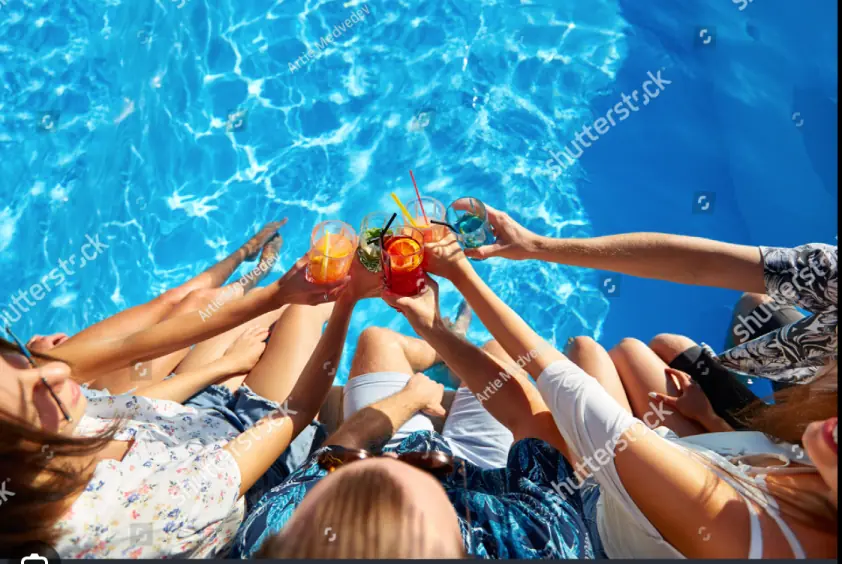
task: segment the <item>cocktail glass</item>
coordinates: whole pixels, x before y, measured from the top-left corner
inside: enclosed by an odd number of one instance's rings
[[[309,261],[306,273],[308,281],[318,284],[329,284],[343,279],[349,273],[354,257],[354,252],[357,246],[357,235],[351,226],[338,220],[330,220],[317,224],[311,235],[311,246],[309,254]]]
[[[381,258],[385,286],[393,293],[404,296],[413,296],[419,293],[424,287],[424,270],[422,266],[424,255],[424,238],[421,230],[404,225],[395,228],[393,234],[385,236]]]
[[[424,241],[428,243],[438,241],[446,236],[449,230],[446,226],[429,223],[429,220],[444,222],[446,215],[446,209],[443,203],[436,199],[428,196],[422,196],[421,200],[423,204],[423,211],[417,199],[404,204],[411,215],[417,227],[422,233],[424,237]],[[425,223],[425,212],[428,221]]]
[[[453,202],[447,209],[446,217],[448,222],[455,227],[458,239],[465,248],[474,248],[494,243],[496,239],[491,225],[488,219],[487,210],[481,201],[472,197],[464,197]]]
[[[362,222],[360,232],[360,241],[358,251],[358,255],[361,263],[369,272],[376,273],[381,271],[381,250],[380,246],[381,242],[380,238],[383,228],[388,222],[392,215],[385,212],[374,212],[365,216]],[[391,234],[395,231],[391,226],[387,233]]]

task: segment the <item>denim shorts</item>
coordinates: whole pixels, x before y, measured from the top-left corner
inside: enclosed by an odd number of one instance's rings
[[[265,416],[278,409],[280,405],[255,393],[247,386],[243,385],[234,393],[227,387],[219,385],[212,385],[183,403],[198,410],[214,410],[241,433],[251,427]],[[268,491],[281,483],[295,470],[308,459],[313,452],[320,447],[326,437],[326,431],[321,423],[314,421],[298,435],[284,452],[248,491],[246,495],[247,508],[251,508]]]

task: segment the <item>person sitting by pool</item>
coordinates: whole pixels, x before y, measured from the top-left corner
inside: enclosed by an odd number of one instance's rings
[[[73,378],[87,389],[117,394],[140,389],[161,381],[175,370],[190,370],[198,366],[192,362],[182,363],[194,342],[182,349],[161,357],[146,359],[140,366],[136,363],[116,369],[96,356],[96,352],[106,341],[115,341],[191,311],[206,320],[221,306],[244,295],[257,285],[269,272],[277,260],[283,240],[279,233],[286,220],[266,224],[256,235],[229,256],[190,280],[146,303],[124,310],[89,327],[70,337],[62,333],[44,336],[34,335],[26,345],[33,351],[48,353],[63,360],[75,359]],[[251,323],[232,329],[212,342],[202,344],[202,355],[192,355],[204,364],[209,354],[218,359],[225,351],[247,328],[255,326],[268,327],[277,320],[281,312],[277,309],[266,313]],[[222,286],[245,260],[253,260],[260,256],[259,265],[241,279],[226,286]]]
[[[677,437],[664,438],[630,413],[608,353],[587,358],[586,371],[550,346],[488,288],[451,240],[435,245],[428,245],[427,252],[447,259],[446,267],[433,258],[434,272],[450,279],[509,357],[529,359],[523,367],[534,378],[564,440],[557,446],[576,465],[586,464],[591,470],[590,484],[580,483],[582,491],[595,483],[598,501],[588,517],[597,521],[598,537],[606,555],[612,558],[647,557],[742,558],[747,557],[835,557],[837,537],[837,417],[811,423],[803,433],[802,442],[815,467],[800,464],[797,450],[788,459],[779,454],[726,458],[710,450]],[[767,420],[794,419],[793,414],[810,407],[811,402],[836,403],[837,364],[831,361],[810,385],[816,393],[803,394],[796,403],[778,402],[761,415]],[[663,406],[653,404],[653,411],[663,412]]]
[[[757,398],[737,375],[771,379],[775,390],[790,384],[808,382],[826,362],[837,359],[837,326],[838,248],[823,244],[810,244],[792,249],[736,245],[700,238],[654,233],[637,233],[582,239],[555,239],[539,236],[520,225],[506,213],[486,206],[489,219],[498,237],[494,244],[466,251],[468,256],[480,259],[500,257],[516,260],[533,259],[611,271],[641,277],[746,291],[735,311],[734,337],[728,349],[717,355],[708,346],[699,346],[686,336],[659,334],[647,345],[627,338],[611,352],[636,415],[640,414],[639,407],[648,404],[648,392],[676,394],[677,389],[663,371],[651,369],[653,359],[690,374],[710,399],[717,414],[735,428],[743,428],[744,424],[732,415],[753,402]],[[811,311],[812,315],[804,317],[794,306]]]
[[[355,304],[378,287],[379,279],[358,268],[350,278],[329,286],[315,286],[305,279],[306,260],[301,260],[278,281],[225,304],[210,319],[202,320],[194,312],[174,317],[125,337],[77,347],[76,352],[85,349],[110,370],[117,370],[144,358],[158,358],[231,329],[268,312],[286,306],[267,347],[263,345],[266,329],[250,328],[221,360],[145,388],[137,394],[86,399],[72,378],[77,360],[87,368],[92,361],[70,355],[70,364],[36,352],[32,367],[27,366],[27,352],[0,340],[0,473],[15,493],[0,505],[0,553],[37,540],[54,546],[63,558],[100,558],[207,557],[224,554],[246,511],[263,492],[280,482],[292,468],[288,447],[307,432],[316,433],[312,422],[330,388]],[[309,305],[336,300],[335,308],[314,313]],[[329,312],[328,326],[321,335],[321,324]],[[301,455],[308,456],[311,439]]]
[[[383,328],[368,328],[361,334],[344,393],[344,422],[314,455],[284,482],[266,495],[246,519],[231,553],[234,557],[307,558],[456,558],[468,555],[494,558],[592,558],[595,552],[589,526],[582,514],[583,501],[577,491],[565,499],[555,489],[572,475],[572,469],[554,444],[563,443],[549,412],[527,376],[496,342],[479,349],[465,340],[439,315],[437,283],[428,278],[426,292],[410,299],[385,292],[382,298],[402,312],[423,340],[405,336]],[[443,387],[420,373],[441,360],[461,382],[440,435],[428,415],[441,416]]]

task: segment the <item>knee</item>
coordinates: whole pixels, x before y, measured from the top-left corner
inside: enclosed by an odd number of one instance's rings
[[[669,364],[682,353],[696,345],[694,341],[682,335],[670,334],[659,334],[650,341],[649,346],[665,363]]]
[[[614,361],[636,355],[643,348],[648,348],[646,344],[639,340],[634,338],[624,338],[614,347],[608,352],[609,355]]]
[[[581,358],[597,354],[601,354],[605,352],[602,346],[589,336],[578,336],[569,339],[565,347],[565,354],[572,359]]]
[[[181,303],[193,309],[198,309],[202,308],[219,297],[221,291],[218,289],[197,289],[189,292],[183,299]]]
[[[357,342],[357,352],[368,351],[382,351],[384,348],[392,346],[396,341],[396,333],[389,329],[382,327],[368,327],[361,332]]]

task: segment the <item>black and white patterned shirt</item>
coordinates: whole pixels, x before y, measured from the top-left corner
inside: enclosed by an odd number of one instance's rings
[[[764,277],[768,295],[778,304],[797,306],[813,314],[721,353],[717,358],[727,368],[746,374],[783,382],[807,383],[828,360],[837,360],[837,329],[838,247],[824,244],[809,244],[795,248],[760,247],[764,268]]]

